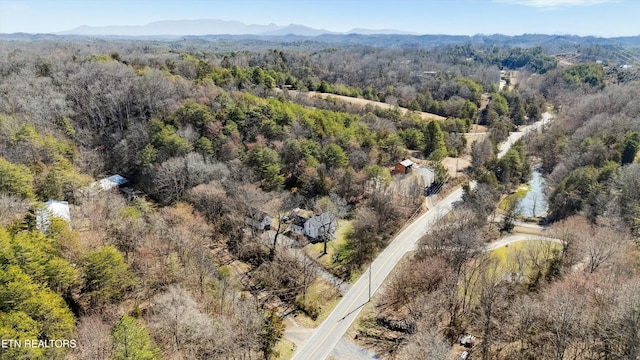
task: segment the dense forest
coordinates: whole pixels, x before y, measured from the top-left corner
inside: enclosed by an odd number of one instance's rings
[[[239,359],[284,357],[283,334],[288,316],[296,315],[315,325],[341,295],[330,280],[354,281],[410,218],[424,209],[426,186],[442,194],[462,184],[466,200],[420,239],[420,248],[398,266],[372,316],[361,321],[360,343],[390,358],[448,358],[459,336],[471,332],[481,339],[471,358],[635,359],[640,351],[640,264],[639,260],[640,206],[638,151],[640,144],[640,88],[636,69],[622,71],[614,61],[565,64],[541,48],[467,44],[432,47],[336,46],[332,43],[255,49],[212,50],[205,40],[177,42],[56,38],[0,42],[0,339],[76,339],[77,348],[1,348],[0,359]],[[532,164],[538,164],[549,180],[549,232],[563,243],[520,254],[521,278],[506,279],[483,247],[514,227],[514,205],[500,200],[528,181]],[[498,145],[512,132],[541,119],[547,110],[556,113],[554,121],[498,157]],[[321,218],[330,213],[328,229],[312,240],[294,232],[295,217],[304,213]],[[432,185],[416,174],[392,175],[391,168],[406,158],[434,173]],[[68,205],[68,219],[42,216],[51,199]],[[103,189],[100,180],[118,174],[127,179],[120,191]],[[595,57],[608,52],[596,46],[582,51]],[[272,219],[265,230],[257,226],[267,213]],[[456,159],[468,160],[470,167],[459,170]],[[342,96],[360,99],[365,105],[343,100]],[[517,76],[502,80],[512,70]]]

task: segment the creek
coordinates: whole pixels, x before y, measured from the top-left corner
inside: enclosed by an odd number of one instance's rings
[[[542,174],[537,167],[531,174],[531,178],[528,184],[530,188],[524,197],[520,199],[517,210],[519,215],[527,217],[546,217],[548,209],[548,204],[545,197],[546,183]]]

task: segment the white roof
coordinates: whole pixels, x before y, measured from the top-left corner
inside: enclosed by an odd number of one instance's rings
[[[70,214],[68,202],[66,201],[49,200],[45,204],[46,209],[51,215],[51,216],[60,218],[70,223]]]
[[[410,166],[414,164],[414,162],[408,159],[406,159],[400,162],[400,164],[404,166],[405,167],[406,167]]]
[[[92,189],[93,188],[99,188],[103,190],[109,190],[113,188],[117,187],[129,181],[125,178],[117,174],[108,177],[100,180],[91,184]]]
[[[320,215],[315,216],[309,219],[307,222],[311,226],[317,228],[321,228],[321,227],[330,225],[331,223],[335,221],[335,216],[329,212],[325,212]]]
[[[36,211],[36,228],[40,231],[44,233],[48,232],[52,217],[60,218],[68,222],[71,220],[68,202],[64,201],[50,200],[45,203],[44,208]]]

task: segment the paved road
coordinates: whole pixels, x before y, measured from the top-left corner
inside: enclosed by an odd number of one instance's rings
[[[431,209],[402,230],[380,255],[372,263],[370,272],[365,272],[344,296],[328,317],[313,333],[310,339],[299,348],[294,355],[293,360],[310,359],[326,359],[358,315],[363,307],[368,301],[370,296],[369,291],[373,295],[407,251],[414,249],[421,236],[434,224],[451,210],[453,203],[461,200],[463,192],[461,188],[458,188]],[[529,132],[537,129],[551,119],[551,114],[544,112],[542,120],[527,127],[521,132],[513,133],[500,147],[499,158],[503,156],[516,141]],[[531,234],[519,240],[504,240],[513,242],[532,238]],[[498,247],[502,245],[493,245]]]
[[[294,355],[293,359],[325,359],[340,340],[351,324],[357,317],[362,308],[369,301],[369,272],[366,271],[343,298],[327,318],[314,332],[312,336]],[[406,252],[412,249],[429,227],[451,210],[453,203],[460,200],[463,192],[459,187],[439,203],[431,210],[422,215],[402,231],[387,247],[371,265],[371,294],[373,295]]]
[[[543,225],[516,220],[512,222],[514,225],[519,227],[542,231],[549,229],[549,225]],[[497,223],[497,224],[501,223],[504,219],[504,215],[500,214],[496,214],[495,216],[489,216],[487,220],[489,222]]]
[[[337,360],[381,360],[380,356],[369,350],[361,347],[348,340],[343,337],[340,340],[337,345],[332,351],[328,359]]]
[[[510,148],[511,146],[525,135],[529,133],[538,129],[545,124],[546,124],[552,119],[552,115],[548,112],[542,113],[542,120],[541,120],[530,125],[521,131],[516,132],[512,132],[508,138],[501,144],[499,153],[497,154],[498,159],[502,158]]]

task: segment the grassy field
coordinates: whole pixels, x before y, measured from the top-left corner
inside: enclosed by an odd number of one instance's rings
[[[335,239],[327,243],[327,254],[323,255],[324,244],[321,242],[307,246],[305,249],[310,257],[317,259],[324,268],[329,269],[333,266],[332,261],[334,255],[340,247],[344,245],[346,241],[346,235],[352,228],[351,222],[346,220],[339,220]]]
[[[537,271],[540,266],[544,266],[553,256],[554,252],[558,252],[562,250],[562,246],[556,243],[544,241],[519,241],[496,249],[491,252],[491,256],[499,262],[499,268],[506,273],[509,272],[519,272],[528,277],[533,271]]]
[[[303,326],[312,328],[317,326],[322,323],[341,299],[341,295],[333,286],[323,279],[318,279],[308,288],[305,301],[309,306],[316,307],[319,313],[318,317],[314,321],[312,318],[301,312],[296,317],[296,321]]]
[[[276,344],[275,349],[278,354],[277,359],[282,360],[288,360],[292,358],[295,350],[295,345],[290,341],[284,338],[281,338],[279,342]]]
[[[483,277],[492,281],[500,281],[508,279],[526,284],[544,275],[548,269],[548,266],[550,262],[562,248],[561,245],[553,242],[533,240],[526,240],[512,243],[506,246],[501,247],[491,251],[490,254],[489,262],[481,260],[476,262],[469,267],[464,282],[460,284],[460,297],[466,297],[466,301],[471,302],[477,301],[476,286],[480,284]]]

